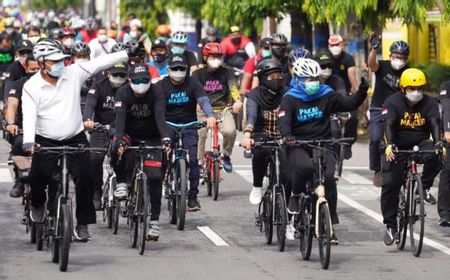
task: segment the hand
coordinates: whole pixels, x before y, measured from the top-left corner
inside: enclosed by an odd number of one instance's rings
[[[254,141],[253,139],[249,138],[243,138],[240,143],[242,147],[246,150],[250,150],[252,145],[253,145]]]
[[[360,87],[368,87],[369,85],[369,72],[367,70],[363,70],[361,67],[361,74]]]
[[[22,148],[25,152],[30,154],[33,155],[35,151],[35,145],[36,147],[35,143],[24,143],[22,146]]]
[[[450,132],[445,132],[444,135],[445,141],[448,143],[450,143]]]
[[[93,121],[89,120],[88,120],[83,123],[85,128],[85,129],[89,130],[94,128],[95,124]]]
[[[369,34],[368,42],[369,40],[370,47],[374,49],[378,49],[380,47],[381,43],[381,36],[376,36],[374,31]]]
[[[14,136],[16,136],[18,133],[18,129],[19,129],[17,125],[8,125],[7,124],[6,129],[8,132],[9,133]]]
[[[113,150],[115,150],[119,155],[120,156],[125,152],[126,148],[126,144],[125,142],[121,140],[118,140],[113,143]]]
[[[445,158],[446,154],[446,150],[444,146],[444,143],[441,141],[439,141],[435,143],[434,147],[436,151],[436,155],[437,154],[443,153],[442,154]]]
[[[385,154],[387,161],[391,161],[395,160],[395,157],[396,145],[392,144],[388,144],[385,150]]]
[[[211,129],[215,126],[216,122],[216,121],[215,117],[208,117],[207,120],[207,127]]]
[[[294,136],[285,136],[287,137],[283,137],[285,138],[283,139],[286,144],[291,145],[295,144],[296,140],[296,137]]]
[[[162,143],[164,152],[168,154],[171,152],[171,139],[167,137],[162,139]]]
[[[235,102],[234,103],[232,107],[233,113],[238,114],[239,114],[243,104],[240,100],[238,100]]]

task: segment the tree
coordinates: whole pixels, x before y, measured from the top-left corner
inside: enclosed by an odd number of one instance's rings
[[[57,12],[63,11],[64,10],[68,8],[77,8],[81,6],[83,2],[81,1],[83,0],[31,0],[30,3],[31,7],[36,10],[48,9],[50,7]]]
[[[154,35],[156,28],[159,24],[167,22],[168,17],[166,11],[166,1],[162,0],[121,0],[120,5],[120,12],[122,19],[125,19],[130,13],[134,13],[142,22],[144,30]]]

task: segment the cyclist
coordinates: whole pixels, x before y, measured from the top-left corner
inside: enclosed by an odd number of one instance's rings
[[[443,168],[441,171],[440,176],[438,194],[438,199],[437,203],[438,213],[440,217],[439,226],[446,227],[450,227],[450,157],[447,152],[444,163]],[[440,100],[442,107],[442,126],[444,133],[444,138],[447,151],[449,150],[450,136],[450,81],[446,81],[441,85],[440,96]]]
[[[287,81],[286,79],[287,85],[289,88],[293,75],[294,77],[293,64],[297,59],[302,58],[312,58],[312,55],[309,50],[308,50],[304,48],[296,48],[292,50],[291,50],[288,56],[288,66],[290,75],[289,75]]]
[[[241,34],[240,30],[238,26],[231,26],[230,30],[231,34],[221,41],[222,50],[223,48],[225,55],[225,63],[233,67],[240,69],[244,67],[246,61],[251,57],[256,56],[256,50],[254,45],[252,41],[245,35]]]
[[[194,53],[188,50],[187,51],[188,41],[189,38],[188,34],[182,31],[178,31],[172,36],[171,41],[171,55],[179,55],[183,56],[188,66],[188,74],[194,72],[198,67],[198,62],[196,58]]]
[[[203,56],[203,49],[206,44],[211,43],[220,43],[220,38],[217,37],[217,31],[214,27],[210,26],[206,28],[206,34],[207,36],[201,39],[198,44],[198,49],[197,56],[198,60],[201,64],[205,64],[206,62]]]
[[[426,84],[426,78],[423,72],[414,68],[409,68],[403,72],[400,78],[400,84],[401,92],[397,92],[386,99],[384,103],[382,114],[384,118],[385,128],[384,133],[386,148],[382,160],[382,169],[383,181],[381,197],[381,208],[383,216],[383,221],[387,228],[384,237],[384,243],[389,246],[398,241],[399,237],[397,231],[397,212],[400,188],[404,179],[405,163],[407,159],[407,155],[395,155],[396,148],[404,150],[410,150],[416,145],[423,150],[430,150],[434,149],[439,150],[443,149],[443,144],[440,139],[439,112],[437,101],[423,93],[424,87]],[[429,189],[440,170],[441,164],[438,156],[434,155],[426,154],[423,158],[424,167],[422,177],[423,189]],[[429,139],[431,134],[433,142]]]
[[[68,54],[70,55],[71,50],[75,43],[75,35],[76,35],[73,29],[69,27],[65,27],[59,34],[59,39],[64,48],[64,54]]]
[[[154,60],[147,62],[150,67],[150,71],[152,78],[153,83],[158,81],[168,75],[168,49],[166,43],[161,39],[157,39],[153,41],[151,48],[151,56]],[[157,72],[153,74],[151,69],[156,69],[152,71]]]
[[[100,27],[97,32],[97,37],[89,42],[89,46],[91,50],[91,54],[90,55],[91,59],[93,59],[97,57],[102,55],[111,53],[111,51],[112,47],[116,44],[115,40],[108,37],[106,28],[102,27]]]
[[[97,31],[96,33],[97,25],[97,24],[94,18],[90,17],[86,19],[85,24],[85,28],[81,29],[79,33],[80,38],[81,36],[81,41],[85,43],[89,43],[89,42],[97,37]]]
[[[65,65],[69,65],[73,63],[82,63],[90,60],[90,55],[91,51],[89,47],[86,43],[80,42],[76,42],[78,43],[75,43],[71,50],[71,61],[70,63],[66,62],[69,60],[66,60]],[[102,73],[98,73],[97,75],[89,77],[81,86],[81,93],[80,91],[81,99],[81,109],[83,112],[86,101],[86,99],[87,95],[90,88],[94,83],[96,77],[94,76],[98,76]]]
[[[156,30],[157,38],[162,40],[165,42],[166,42],[170,39],[171,35],[171,30],[169,26],[165,24],[162,24],[158,26]]]
[[[287,46],[289,42],[288,41],[285,35],[284,35],[280,33],[275,33],[271,35],[270,47],[272,55],[272,59],[280,62],[283,68],[283,74],[287,74],[289,73],[288,64],[288,56],[286,56],[287,52]]]
[[[239,98],[239,94],[237,86],[237,80],[232,70],[223,67],[223,58],[224,54],[220,44],[216,43],[207,43],[203,49],[203,55],[206,61],[206,66],[195,71],[192,76],[199,81],[208,97],[214,112],[217,114],[222,112],[228,105],[233,104],[233,111],[238,114],[243,103],[238,99],[234,102],[234,98]],[[223,154],[222,160],[224,170],[229,173],[232,172],[231,156],[236,138],[236,127],[232,113],[227,111],[223,116],[223,120],[220,126],[220,130],[223,136],[223,146],[222,144]],[[198,157],[200,166],[203,166],[203,158],[208,129],[203,128],[198,131],[199,139]],[[200,115],[199,117],[201,120],[204,116]]]
[[[128,64],[117,64],[106,71],[106,76],[95,83],[89,90],[86,99],[86,104],[84,108],[83,115],[84,127],[88,130],[93,129],[97,123],[101,125],[107,125],[112,126],[115,119],[114,114],[114,107],[115,97],[118,90],[126,81],[128,76]],[[94,205],[98,208],[100,204],[100,200],[102,192],[103,178],[103,163],[106,153],[91,153],[91,160],[92,171],[94,191]],[[107,148],[110,141],[110,134],[103,131],[94,131],[90,133],[90,143],[91,147],[102,148]]]
[[[63,60],[69,57],[63,53],[63,48],[59,42],[51,39],[43,39],[34,47],[33,54],[40,66],[41,70],[26,82],[23,89],[22,101],[24,138],[24,149],[33,154],[35,145],[48,146],[60,146],[67,145],[76,146],[80,144],[88,145],[84,130],[80,108],[80,98],[81,84],[93,74],[100,70],[105,69],[113,65],[127,60],[129,55],[124,51],[109,55],[100,59],[78,63],[66,67]],[[79,239],[86,240],[90,238],[87,225],[96,222],[94,206],[92,200],[93,191],[91,183],[91,173],[88,155],[80,154],[73,157],[74,165],[70,168],[76,182],[76,209],[77,225],[76,230]],[[30,177],[31,197],[31,219],[38,222],[43,220],[45,213],[45,205],[46,197],[45,188],[50,181],[57,163],[55,154],[34,154],[33,157]]]
[[[319,64],[321,68],[320,77],[320,82],[329,86],[336,92],[345,96],[348,95],[345,85],[344,80],[338,75],[332,73],[333,62],[329,53],[326,49],[321,49],[316,55],[315,59]]]
[[[21,100],[23,85],[29,78],[39,70],[39,66],[30,53],[25,60],[25,69],[26,73],[25,76],[11,83],[8,92],[7,102],[8,104],[6,111],[6,122],[7,124],[6,129],[9,134],[8,141],[11,145],[12,148],[10,154],[11,156],[26,155],[22,148],[23,140],[23,135],[18,134],[18,130],[22,128],[22,104]],[[15,182],[10,192],[10,197],[17,198],[23,194],[24,188],[23,184],[18,179],[18,170],[14,167]]]
[[[390,60],[377,60],[377,50],[381,45],[380,39],[376,38],[374,33],[370,33],[369,40],[371,46],[371,50],[368,57],[368,67],[371,72],[375,74],[376,79],[373,94],[369,108],[370,114],[369,130],[370,130],[369,154],[370,160],[370,170],[374,170],[373,184],[378,187],[382,185],[380,144],[383,136],[383,131],[384,127],[383,120],[381,113],[383,105],[387,97],[399,91],[400,77],[404,70],[408,68],[407,63],[409,52],[409,45],[403,41],[396,41],[391,44],[390,49]]]
[[[33,47],[32,43],[28,40],[20,40],[15,47],[16,59],[13,63],[9,65],[5,72],[2,74],[5,79],[4,84],[4,90],[5,94],[9,92],[13,83],[17,80],[27,75],[25,62],[28,56],[32,55]],[[5,100],[8,98],[5,96]]]
[[[27,40],[29,40],[34,46],[38,41],[40,38],[41,40],[41,32],[39,28],[31,26],[27,30],[26,36]]]
[[[244,136],[241,142],[242,147],[247,150],[251,150],[252,145],[255,140],[259,141],[264,140],[277,140],[281,138],[280,132],[277,126],[278,111],[283,95],[287,90],[283,82],[282,69],[282,65],[277,61],[270,59],[265,59],[257,65],[257,75],[262,83],[247,94],[247,102],[246,106],[247,118],[247,124],[244,130]],[[249,196],[249,200],[251,204],[257,205],[261,202],[263,177],[265,176],[267,169],[269,150],[259,149],[254,151],[252,159],[253,183],[253,187]],[[280,178],[285,179],[284,172]],[[281,164],[285,165],[286,161],[284,159]],[[279,170],[286,171],[285,167]]]
[[[113,144],[113,155],[114,169],[116,173],[117,186],[114,192],[115,196],[120,199],[125,198],[128,193],[128,186],[131,182],[133,172],[136,162],[136,153],[126,151],[126,146],[133,145],[137,145],[138,141],[145,141],[154,146],[163,144],[170,147],[170,141],[165,123],[165,97],[162,90],[158,84],[151,84],[150,75],[146,64],[136,64],[130,67],[129,76],[129,82],[118,90],[115,100],[115,125],[116,131]],[[162,152],[153,151],[146,156],[150,160],[157,161],[161,164],[152,166],[146,166],[144,169],[148,178],[151,212],[149,226],[148,239],[157,240],[160,234],[159,223],[159,218],[161,207],[162,182],[165,165],[163,161],[163,156]],[[118,156],[123,154],[121,161],[116,160]]]
[[[157,83],[162,89],[165,95],[166,101],[166,120],[175,123],[187,123],[198,120],[196,110],[198,104],[207,117],[207,122],[209,129],[214,127],[216,120],[214,116],[210,102],[203,89],[202,85],[194,78],[188,75],[188,64],[183,56],[175,55],[170,58],[169,65],[169,76]],[[192,128],[183,130],[183,145],[188,150],[189,160],[189,167],[190,171],[189,175],[190,187],[188,197],[188,211],[195,211],[200,210],[201,206],[197,198],[200,173],[197,156],[198,136],[196,129]],[[173,139],[175,132],[171,130],[171,139]]]
[[[295,140],[332,139],[330,127],[330,115],[337,112],[354,110],[363,102],[367,94],[367,82],[362,82],[356,95],[350,96],[345,96],[338,94],[330,87],[319,82],[321,70],[320,65],[312,59],[297,59],[293,65],[294,76],[291,82],[291,87],[282,100],[279,113],[279,126],[283,137],[288,144]],[[311,150],[306,147],[293,146],[288,149],[288,161],[291,171],[293,194],[289,201],[288,212],[294,214],[300,212],[299,197],[300,193],[306,191],[306,183],[312,178],[314,167],[311,159]],[[336,158],[332,153],[326,153],[325,178],[326,197],[329,203],[332,225],[340,223],[336,212],[337,198],[336,182],[334,177]],[[332,239],[333,244],[338,244],[338,238],[333,234]]]

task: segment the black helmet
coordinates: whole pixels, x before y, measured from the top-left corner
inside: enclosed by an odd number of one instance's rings
[[[260,46],[261,48],[268,49],[270,48],[271,40],[271,38],[270,37],[266,37],[262,39],[261,38]]]
[[[71,55],[90,55],[91,51],[88,45],[83,42],[76,42],[72,48],[71,51]]]
[[[210,26],[211,27],[207,27],[206,30],[206,34],[209,35],[216,35],[217,31],[214,27]]]
[[[112,46],[111,51],[113,53],[115,53],[126,49],[125,45],[122,43],[116,43],[116,44]]]
[[[287,37],[284,35],[280,33],[275,33],[271,35],[271,44],[280,45],[287,45],[288,43]]]
[[[282,66],[280,62],[270,59],[264,59],[266,60],[262,60],[257,66],[256,73],[259,78],[260,78],[274,72],[282,72]]]
[[[58,40],[61,36],[63,34],[62,29],[58,27],[59,28],[54,28],[49,31],[49,36],[47,36],[51,39]]]
[[[319,64],[321,67],[326,65],[331,66],[333,63],[331,56],[328,50],[326,49],[320,49],[318,53],[316,54],[315,59]]]
[[[405,55],[409,55],[409,44],[403,41],[394,41],[390,47],[390,53],[396,53]]]
[[[310,51],[304,48],[295,48],[289,53],[288,60],[289,65],[292,67],[293,63],[299,58],[312,58]]]

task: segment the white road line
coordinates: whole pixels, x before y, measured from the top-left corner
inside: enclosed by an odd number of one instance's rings
[[[242,177],[248,182],[252,184],[253,184],[253,175],[252,170],[235,170],[235,172],[239,174]]]
[[[361,170],[365,170],[369,171],[369,167],[365,166],[345,166],[344,164],[343,170],[347,170],[349,171],[356,170],[354,171]],[[253,166],[250,164],[245,164],[243,165],[233,165],[233,167],[238,168],[250,168]]]
[[[8,163],[0,163],[0,166],[8,166]]]
[[[198,226],[197,229],[201,232],[217,246],[226,247],[227,247],[230,245],[226,242],[217,234],[210,228],[206,226]]]
[[[382,215],[364,206],[344,195],[340,193],[339,192],[338,198],[343,202],[351,207],[356,209],[361,212],[373,218],[378,221],[378,222],[383,223],[383,219]],[[425,237],[423,243],[446,254],[450,256],[450,248],[447,247],[435,241]]]
[[[372,181],[371,181],[360,175],[350,171],[344,171],[342,174],[342,178],[351,183],[351,184],[368,185],[372,185]]]
[[[8,168],[0,168],[0,182],[4,183],[8,183],[13,182],[10,171]]]

